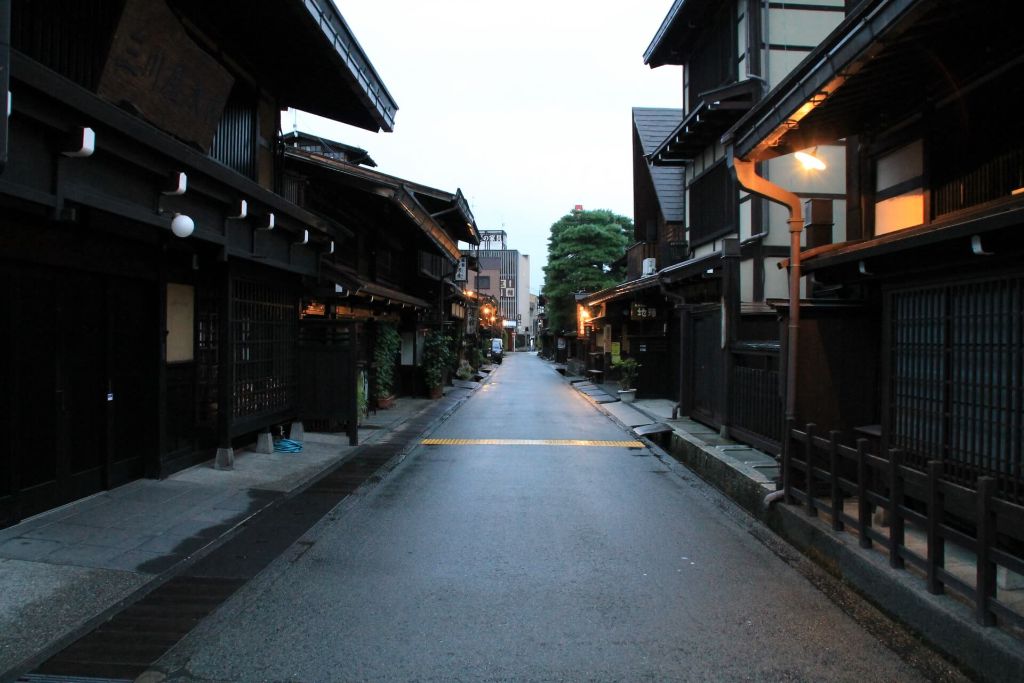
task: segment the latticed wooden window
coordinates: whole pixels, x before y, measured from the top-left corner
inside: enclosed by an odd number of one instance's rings
[[[297,299],[290,289],[263,282],[237,278],[232,281],[232,306],[231,325],[234,357],[233,414],[236,419],[271,415],[289,410],[294,406],[296,389],[296,351],[298,308]]]
[[[256,95],[243,88],[237,86],[231,93],[217,127],[210,152],[210,156],[250,179],[256,179],[257,107]]]
[[[689,188],[688,199],[690,203],[689,222],[689,237],[691,245],[700,245],[735,230],[738,198],[732,177],[725,163],[719,163],[694,181]]]
[[[1024,276],[892,292],[887,306],[891,339],[889,391],[889,445],[906,451],[909,462],[922,468],[928,460],[943,460],[946,475],[969,485],[980,475],[997,476],[1003,493],[1017,500],[1024,499],[1022,480],[1022,441],[1024,437]]]

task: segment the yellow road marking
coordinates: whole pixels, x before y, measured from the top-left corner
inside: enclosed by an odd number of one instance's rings
[[[565,439],[486,439],[428,438],[421,441],[421,445],[452,445],[456,446],[473,445],[518,446],[564,446],[587,447],[610,447],[643,448],[644,444],[639,441],[612,441]]]

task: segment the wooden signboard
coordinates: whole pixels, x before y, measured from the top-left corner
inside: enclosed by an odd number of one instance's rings
[[[194,143],[208,153],[234,81],[233,77],[213,58],[191,40],[176,17],[162,0],[127,0],[99,83],[98,94],[117,105],[127,104],[138,110],[146,120],[183,140]]]
[[[642,320],[657,319],[657,309],[638,302],[634,302],[631,304],[630,315],[630,320]]]

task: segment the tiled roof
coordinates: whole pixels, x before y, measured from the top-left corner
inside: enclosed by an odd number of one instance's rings
[[[633,107],[633,124],[640,139],[644,156],[652,154],[682,121],[682,111],[678,109]],[[685,166],[654,166],[648,162],[648,166],[662,212],[667,222],[683,222],[685,218],[684,188],[685,180]]]

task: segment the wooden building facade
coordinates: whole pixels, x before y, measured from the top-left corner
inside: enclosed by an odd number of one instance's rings
[[[744,0],[712,3],[699,0],[676,0],[643,57],[650,67],[681,66],[683,108],[677,123],[645,153],[653,169],[675,169],[679,176],[681,215],[678,222],[657,229],[665,233],[658,243],[671,257],[671,262],[658,261],[658,286],[678,312],[677,335],[672,345],[679,371],[676,394],[681,412],[771,452],[779,452],[782,440],[779,318],[769,302],[787,298],[786,277],[775,266],[787,255],[788,229],[784,212],[739,188],[719,138],[746,113],[843,19],[847,2],[837,0],[798,5]],[[760,169],[764,175],[792,182],[793,191],[802,197],[843,201],[843,178],[803,175],[787,163],[764,163]],[[843,146],[834,144],[819,151],[842,167]]]
[[[778,308],[793,330],[783,341],[795,366],[789,389],[793,412],[786,431],[782,483],[787,499],[830,514],[835,529],[853,528],[865,548],[876,544],[888,550],[893,567],[919,566],[931,593],[951,591],[968,599],[980,624],[1002,623],[1019,629],[1024,621],[1010,598],[1024,582],[1024,272],[1024,129],[1012,104],[1022,92],[1024,52],[1013,31],[1023,17],[1018,3],[920,0],[866,0],[853,7],[848,18],[727,135],[728,153],[741,163],[785,162],[797,151],[846,140],[847,149],[845,222],[830,241],[796,250],[786,265],[804,281],[805,300]],[[966,576],[945,561],[953,553],[973,555],[975,568]],[[910,544],[911,531],[927,539],[923,546]]]
[[[318,291],[359,236],[338,217],[286,197],[284,151],[278,142],[280,110],[292,106],[374,131],[392,128],[397,107],[330,0],[287,0],[269,9],[234,0],[208,3],[191,0],[93,0],[89,2],[2,0],[0,10],[0,70],[6,107],[0,117],[0,450],[0,526],[139,477],[160,477],[216,455],[219,463],[229,467],[234,446],[274,424],[302,418],[302,301]],[[444,211],[451,198],[429,198],[423,201]],[[249,31],[237,32],[238,18],[244,15]],[[273,50],[260,36],[273,36]]]

